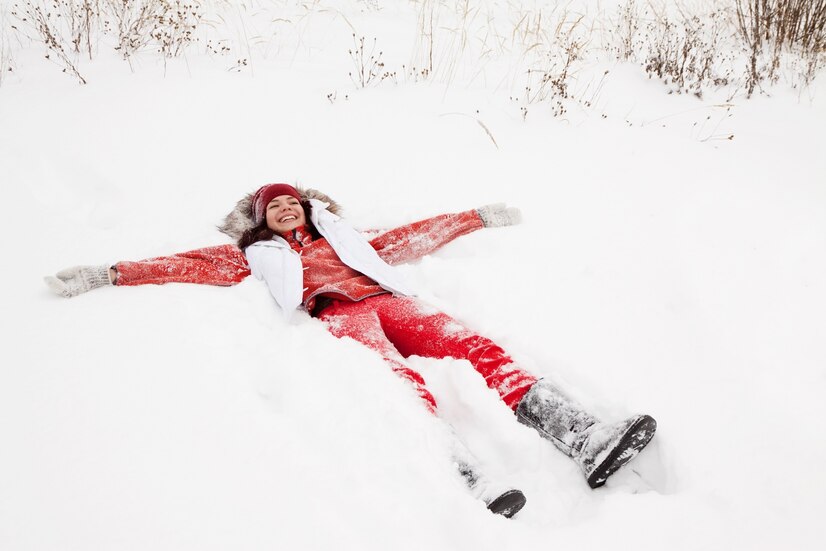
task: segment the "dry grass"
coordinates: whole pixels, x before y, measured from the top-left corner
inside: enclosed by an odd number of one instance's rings
[[[57,63],[65,73],[71,74],[82,83],[86,82],[79,69],[81,53],[90,60],[94,57],[99,42],[109,36],[114,37],[114,48],[127,60],[140,50],[154,50],[165,58],[178,57],[195,39],[194,33],[200,22],[202,13],[199,0],[24,0],[14,5],[11,13],[18,23],[14,28],[28,39],[42,43],[48,51],[46,58]]]
[[[823,65],[826,52],[826,0],[735,0],[735,17],[739,36],[747,48],[748,56],[746,75],[746,85],[748,97],[765,81],[776,82],[783,54],[788,53],[804,62],[800,73],[804,84],[810,84],[819,68]]]
[[[550,114],[555,117],[563,117],[573,104],[581,108],[591,107],[595,92],[591,93],[589,100],[585,96],[588,87],[579,81],[579,74],[583,65],[593,52],[592,39],[594,35],[593,19],[582,13],[556,9],[549,12],[522,12],[511,36],[511,46],[517,54],[524,76],[524,85],[518,95],[510,97],[519,107],[523,119],[527,118],[529,112],[536,106],[547,106]]]
[[[776,83],[783,72],[791,81],[809,85],[823,64],[826,47],[826,0],[723,0],[711,4],[695,5],[671,4],[649,0],[643,5],[637,0],[628,0],[621,7],[612,26],[609,50],[620,60],[629,60],[641,64],[648,73],[664,81],[672,91],[689,92],[701,96],[705,89],[729,87],[734,94],[743,89],[749,97],[764,82]],[[788,61],[784,70],[783,59]]]
[[[15,4],[11,13],[15,17],[24,25],[31,29],[47,49],[45,58],[58,64],[64,73],[72,75],[82,84],[86,84],[86,81],[77,68],[77,52],[80,42],[73,43],[77,50],[72,47],[72,41],[65,38],[66,25],[59,15],[59,11],[66,2],[58,1],[50,5],[31,0],[27,0],[21,5]],[[70,20],[69,25],[73,24]],[[73,30],[70,26],[69,31]]]
[[[542,45],[542,58],[535,68],[528,68],[526,72],[526,82],[520,104],[520,109],[523,119],[527,118],[531,106],[538,104],[546,104],[550,105],[552,116],[561,117],[567,113],[569,103],[575,99],[572,90],[572,79],[575,75],[577,64],[582,60],[587,44],[572,31],[556,37],[552,45]],[[576,23],[572,29],[576,28]]]
[[[732,75],[725,62],[733,57],[730,53],[727,59],[725,51],[721,46],[721,39],[726,31],[725,14],[718,10],[701,16],[682,14],[675,20],[663,14],[647,25],[648,49],[643,65],[650,76],[656,76],[672,86],[676,91],[692,93],[701,98],[704,86],[720,87],[729,84]]]
[[[609,27],[610,38],[607,48],[618,60],[635,62],[642,66],[648,75],[662,80],[668,87],[669,93],[691,93],[701,98],[704,90],[710,87],[717,88],[730,84],[734,76],[733,61],[737,54],[726,47],[726,40],[730,34],[728,18],[724,9],[717,7],[709,11],[697,12],[681,7],[669,10],[666,5],[649,2],[642,5],[634,0],[628,0],[619,10],[616,18]]]
[[[365,50],[365,37],[358,37],[353,32],[353,47],[348,52],[355,70],[349,73],[350,78],[355,85],[360,88],[364,88],[387,78],[395,78],[395,74],[384,70],[385,65],[382,59],[383,51],[377,51],[377,40],[375,37],[369,47],[369,51]]]
[[[358,89],[385,83],[431,83],[449,86],[479,86],[511,96],[523,117],[540,106],[553,116],[563,116],[572,105],[588,108],[594,101],[583,99],[587,91],[603,82],[606,56],[639,64],[650,76],[666,82],[669,92],[690,93],[701,97],[707,89],[723,89],[750,94],[792,71],[799,82],[809,85],[824,63],[826,0],[717,0],[687,4],[653,0],[627,0],[615,14],[598,11],[575,12],[567,3],[545,5],[513,0],[408,0],[404,5],[414,19],[414,37],[409,57],[398,51],[405,63],[388,68],[375,39],[365,39],[343,12],[319,0],[17,0],[14,10],[18,37],[29,38],[46,46],[47,58],[82,83],[83,65],[107,48],[113,48],[128,62],[137,54],[155,54],[164,60],[181,56],[196,43],[212,58],[238,58],[229,70],[252,70],[253,53],[261,59],[320,49],[307,29],[323,25],[330,29],[340,28],[354,39],[349,50],[351,83]],[[367,19],[380,17],[390,0],[352,0],[350,7]],[[11,67],[7,37],[0,45],[5,70]],[[580,4],[599,11],[599,4]]]
[[[13,72],[14,67],[12,47],[10,38],[13,30],[12,26],[8,20],[6,11],[4,6],[0,6],[0,87],[2,85],[7,76]]]
[[[826,0],[735,0],[738,29],[747,42],[759,41],[774,49],[785,47],[802,49],[806,51],[826,51]]]
[[[153,48],[165,58],[177,57],[182,54],[186,47],[194,41],[194,32],[202,17],[202,8],[198,1],[168,0],[106,0],[101,14],[106,29],[114,29],[118,43],[115,48],[126,59],[143,49]]]
[[[593,23],[584,13],[571,12],[560,6],[547,7],[525,6],[520,2],[483,2],[467,0],[417,0],[417,42],[410,68],[402,71],[408,81],[420,82],[425,80],[450,85],[458,83],[467,86],[480,84],[506,90],[524,118],[535,108],[543,107],[554,116],[563,116],[571,103],[587,104],[576,97],[577,79],[581,62],[589,56]]]

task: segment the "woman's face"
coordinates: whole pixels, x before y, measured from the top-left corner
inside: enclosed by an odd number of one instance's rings
[[[299,201],[294,197],[290,195],[283,195],[275,198],[267,205],[266,214],[266,218],[267,226],[272,230],[278,233],[285,233],[306,224],[306,220],[304,210]]]

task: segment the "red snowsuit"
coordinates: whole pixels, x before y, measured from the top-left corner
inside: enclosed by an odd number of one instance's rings
[[[405,364],[404,359],[412,355],[436,358],[451,357],[468,360],[509,407],[515,409],[522,397],[537,379],[515,365],[503,349],[490,340],[471,331],[447,315],[433,309],[413,298],[392,295],[369,278],[347,266],[340,260],[324,238],[313,240],[309,233],[300,229],[284,237],[293,249],[300,252],[304,269],[304,307],[326,324],[331,333],[338,337],[350,337],[378,352],[396,373],[411,382],[431,410],[435,411],[436,403],[420,375]],[[224,245],[135,262],[121,262],[115,265],[118,273],[116,285],[139,285],[149,283],[183,282],[233,286],[251,274],[245,256],[236,246]],[[370,243],[386,263],[395,264],[416,259],[432,252],[454,239],[483,227],[477,213],[471,210],[462,213],[443,215],[397,228],[372,239]]]

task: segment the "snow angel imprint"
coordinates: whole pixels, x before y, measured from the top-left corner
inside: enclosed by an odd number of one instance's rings
[[[601,487],[612,474],[636,456],[653,437],[657,422],[649,415],[635,415],[617,422],[602,422],[547,379],[540,380],[516,364],[499,345],[418,300],[394,265],[423,257],[460,236],[479,230],[512,225],[520,222],[520,211],[497,204],[453,214],[445,214],[403,226],[368,239],[338,216],[339,207],[331,198],[315,190],[296,188],[287,184],[268,184],[241,199],[220,228],[238,244],[210,247],[163,257],[98,266],[75,266],[45,279],[50,288],[59,295],[71,297],[102,286],[125,286],[179,282],[230,286],[252,275],[266,284],[284,316],[288,319],[299,309],[322,321],[334,336],[352,338],[380,354],[392,370],[410,384],[428,410],[437,413],[438,406],[421,375],[407,365],[406,358],[413,355],[435,358],[449,357],[467,360],[522,424],[532,427],[579,465],[590,488]],[[496,484],[481,475],[470,453],[457,437],[453,458],[472,492],[493,512],[511,517],[525,505],[525,496],[517,489]]]

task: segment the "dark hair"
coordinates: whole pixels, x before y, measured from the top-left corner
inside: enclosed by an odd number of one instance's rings
[[[256,242],[270,240],[278,233],[267,227],[266,217],[261,223],[256,226],[245,231],[237,241],[238,247],[243,250]],[[305,215],[306,224],[314,241],[320,237],[320,234],[311,221],[310,216],[311,208],[309,202],[305,201],[300,201]]]

